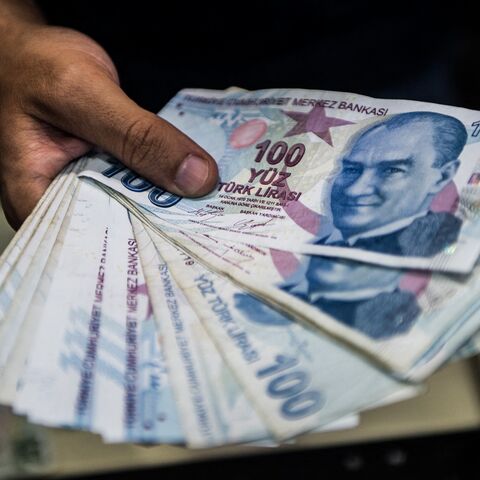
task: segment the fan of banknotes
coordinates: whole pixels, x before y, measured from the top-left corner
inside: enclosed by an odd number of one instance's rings
[[[480,273],[476,265],[480,250],[480,113],[460,108],[409,101],[375,99],[354,94],[307,90],[217,91],[189,89],[179,92],[159,114],[195,140],[217,160],[221,179],[214,193],[199,199],[183,199],[145,181],[105,152],[94,152],[72,164],[57,177],[0,259],[0,402],[37,424],[97,432],[108,442],[168,443],[199,447],[262,441],[284,442],[362,411],[422,393],[424,380],[446,362],[478,353],[480,342]]]

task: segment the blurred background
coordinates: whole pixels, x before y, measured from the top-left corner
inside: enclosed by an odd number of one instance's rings
[[[429,101],[480,110],[478,41],[480,33],[472,2],[447,3],[444,7],[437,2],[317,1],[302,0],[199,2],[101,2],[95,1],[69,2],[37,1],[50,23],[75,28],[93,37],[110,53],[118,69],[123,88],[141,106],[156,112],[180,89],[188,87],[219,89],[235,86],[250,89],[283,87],[346,91],[377,97]],[[478,357],[444,367],[428,381],[428,391],[420,397],[361,414],[358,427],[342,431],[306,435],[295,444],[275,449],[263,447],[228,447],[203,451],[189,451],[180,447],[143,447],[132,445],[108,446],[91,434],[31,427],[5,410],[0,410],[0,478],[24,477],[29,475],[128,478],[132,475],[174,477],[181,475],[207,475],[214,478],[304,477],[321,474],[339,477],[422,478],[427,474],[442,479],[471,478],[471,467],[478,469],[475,456],[480,434],[480,378]],[[1,216],[0,221],[0,250],[4,248],[14,234]]]

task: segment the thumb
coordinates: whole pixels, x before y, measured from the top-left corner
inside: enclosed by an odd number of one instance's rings
[[[37,116],[59,128],[102,148],[115,156],[128,167],[149,181],[173,193],[183,196],[201,196],[210,192],[214,187],[218,179],[218,172],[216,163],[210,155],[191,139],[168,122],[148,111],[143,109],[130,99],[112,79],[105,75],[94,72],[85,82],[85,76],[74,75],[65,79],[55,90],[55,95],[37,102]]]

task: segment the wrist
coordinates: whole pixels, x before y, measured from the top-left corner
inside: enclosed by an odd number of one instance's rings
[[[24,33],[28,32],[37,27],[45,25],[45,20],[40,12],[30,1],[18,0],[0,0],[0,38],[3,40],[0,43],[0,52],[14,47],[18,40]]]
[[[45,20],[40,10],[35,5],[33,1],[29,0],[0,0],[0,28],[7,27],[16,23],[35,24],[45,23]]]

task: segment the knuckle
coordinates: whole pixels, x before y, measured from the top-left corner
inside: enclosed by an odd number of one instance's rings
[[[60,104],[67,105],[71,104],[78,95],[85,81],[85,72],[80,63],[76,62],[67,62],[63,61],[53,62],[49,61],[38,67],[39,72],[37,76],[34,89],[31,93],[31,103],[39,107],[49,108],[49,107]]]
[[[63,62],[57,65],[50,77],[51,81],[52,93],[60,100],[70,99],[78,90],[83,83],[85,72],[81,64],[77,62]]]
[[[129,124],[123,139],[122,152],[122,160],[131,168],[142,173],[147,170],[155,162],[159,161],[168,156],[168,143],[165,133],[156,126],[154,122],[142,119],[133,121]]]

